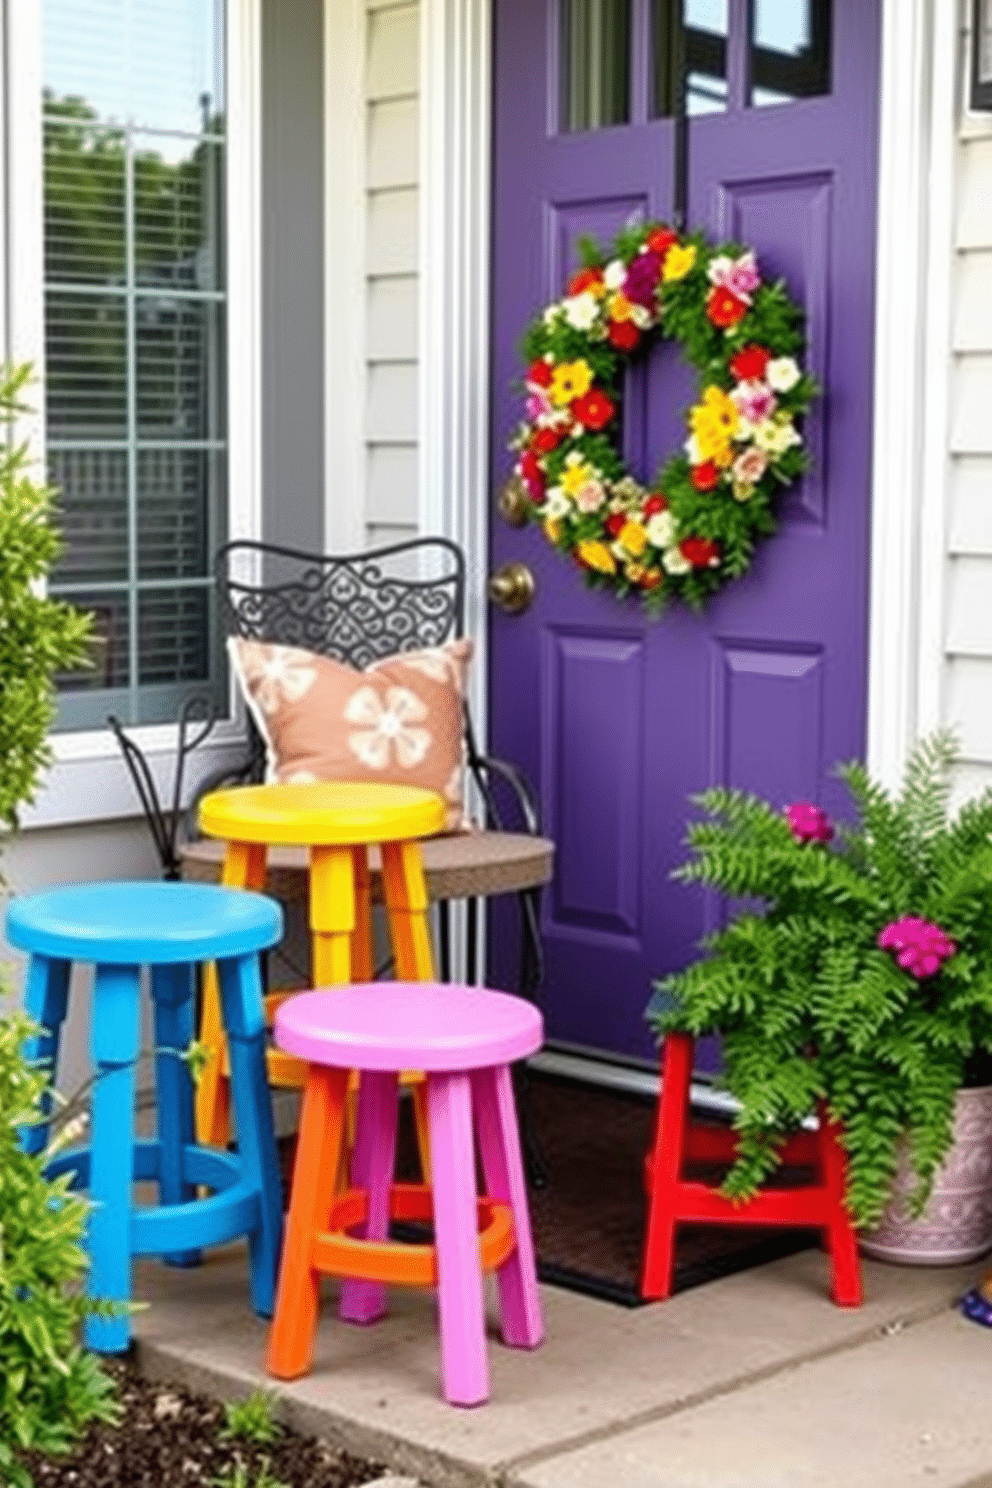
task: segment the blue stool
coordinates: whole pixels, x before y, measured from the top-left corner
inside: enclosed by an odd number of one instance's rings
[[[90,1144],[58,1155],[48,1169],[52,1176],[69,1171],[94,1202],[87,1235],[90,1257],[89,1296],[116,1301],[131,1299],[131,1255],[161,1255],[175,1265],[197,1264],[198,1248],[248,1236],[252,1303],[258,1314],[271,1317],[282,1232],[282,1194],[265,1063],[265,1026],[258,952],[277,943],[282,933],[282,909],[262,894],[210,885],[163,882],[119,882],[62,887],[12,901],[5,930],[11,945],[30,953],[24,1007],[44,1031],[29,1044],[28,1056],[49,1061],[54,1076],[73,960],[96,963],[90,1047],[95,1067]],[[186,1064],[177,1056],[194,1038],[194,970],[199,961],[217,962],[239,1145],[236,1154],[196,1145],[193,1138],[193,1091]],[[135,1072],[140,1048],[139,980],[142,965],[149,965],[153,1004],[158,1117],[158,1140],[134,1141]],[[89,1348],[108,1353],[125,1351],[131,1338],[127,1314],[110,1319],[88,1318],[85,1337]],[[133,1205],[132,1181],[157,1179],[160,1203],[150,1208]],[[35,1154],[45,1148],[48,1127],[43,1123],[24,1129],[23,1145]],[[212,1190],[208,1198],[195,1198],[198,1184]]]

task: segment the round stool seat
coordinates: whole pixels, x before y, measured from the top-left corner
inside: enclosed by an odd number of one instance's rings
[[[250,954],[274,945],[282,934],[282,913],[279,904],[258,893],[203,884],[123,881],[72,885],[44,891],[10,902],[6,923],[7,939],[19,949],[58,960],[82,959],[109,965],[180,964]]]
[[[279,784],[248,786],[210,793],[200,805],[200,826],[207,834],[239,842],[272,844],[343,845],[406,841],[438,832],[445,827],[447,809],[441,797],[431,791],[402,785],[325,782],[309,784]]]
[[[511,1063],[536,1051],[542,1043],[543,1024],[539,1010],[518,996],[476,987],[424,982],[352,984],[346,987],[306,992],[290,998],[277,1009],[274,1027],[276,1044],[308,1062],[372,1071],[394,1071],[413,1067],[426,1072],[465,1071]]]

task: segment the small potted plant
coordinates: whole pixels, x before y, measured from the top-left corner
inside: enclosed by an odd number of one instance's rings
[[[915,1259],[905,1236],[913,1221],[936,1252],[922,1258],[941,1263],[979,1255],[992,1246],[992,1090],[976,1118],[966,1087],[984,1077],[992,1044],[992,788],[949,818],[950,772],[956,756],[953,735],[940,731],[914,749],[898,794],[884,791],[857,762],[839,767],[857,814],[853,823],[833,823],[812,803],[795,803],[782,811],[748,793],[714,788],[696,799],[709,817],[688,828],[692,857],[675,875],[751,902],[706,942],[707,956],[657,984],[647,1016],[657,1030],[722,1035],[723,1083],[739,1104],[737,1157],[723,1184],[726,1195],[746,1200],[776,1168],[785,1138],[813,1116],[820,1098],[840,1125],[848,1160],[846,1203],[872,1254],[894,1226],[901,1259]],[[979,1128],[986,1149],[977,1164],[970,1158],[978,1196],[965,1202],[965,1238],[944,1234],[943,1223],[919,1225],[937,1177],[946,1170],[957,1127]],[[907,1187],[892,1203],[895,1184]]]

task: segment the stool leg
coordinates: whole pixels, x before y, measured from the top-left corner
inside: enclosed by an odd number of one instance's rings
[[[348,1071],[310,1065],[303,1094],[295,1168],[279,1280],[276,1307],[269,1340],[267,1370],[276,1378],[291,1379],[305,1373],[310,1367],[319,1312],[320,1275],[311,1262],[314,1236],[327,1226],[335,1191],[337,1176],[343,1148]]]
[[[361,845],[352,848],[352,867],[355,890],[355,928],[352,936],[351,957],[351,980],[358,982],[370,982],[374,978],[371,893],[367,846]]]
[[[434,963],[427,920],[428,902],[419,848],[416,843],[394,842],[381,844],[383,891],[394,952],[397,980],[434,980]]]
[[[228,1076],[222,1071],[222,1054],[224,1043],[217,969],[212,963],[203,967],[202,1008],[199,1038],[213,1053],[200,1075],[195,1098],[197,1140],[202,1144],[226,1148],[230,1132],[230,1092]],[[264,890],[266,879],[266,851],[265,844],[228,843],[220,881],[223,886]]]
[[[353,937],[358,927],[353,855],[350,847],[317,845],[311,848],[310,890],[310,926],[312,934],[312,972],[315,987],[345,984],[352,979],[351,954]]]
[[[828,1193],[832,1218],[827,1228],[827,1243],[832,1265],[832,1298],[840,1306],[861,1306],[863,1299],[860,1266],[856,1239],[844,1201],[846,1181],[846,1156],[839,1139],[839,1128],[828,1118],[825,1108],[820,1109],[820,1155],[823,1181]]]
[[[653,1148],[653,1177],[649,1201],[647,1229],[642,1264],[641,1295],[646,1298],[667,1298],[671,1292],[676,1224],[675,1211],[675,1189],[681,1177],[690,1092],[693,1052],[693,1038],[683,1034],[667,1034],[662,1061],[662,1081]]]
[[[50,1082],[54,1083],[58,1060],[61,1029],[66,1015],[71,962],[35,955],[29,960],[24,999],[25,1012],[40,1026],[41,1032],[25,1041],[25,1057],[32,1062],[43,1062],[48,1065]],[[19,1138],[22,1150],[33,1155],[43,1152],[48,1138],[48,1124],[44,1121],[20,1129]],[[46,1093],[42,1098],[41,1110],[47,1117],[51,1110],[51,1095]]]
[[[131,1298],[131,1257],[130,1244],[134,1142],[135,1061],[140,1047],[138,966],[101,966],[96,967],[91,1044],[96,1073],[92,1102],[90,1197],[94,1205],[89,1221],[88,1242],[91,1264],[87,1290],[91,1297],[125,1303]],[[83,1331],[87,1347],[100,1352],[123,1352],[129,1345],[130,1325],[127,1314],[112,1318],[88,1317]]]
[[[434,962],[427,919],[428,901],[418,843],[394,843],[381,844],[383,893],[394,954],[397,980],[434,980]],[[432,1163],[428,1130],[427,1106],[422,1084],[418,1082],[412,1088],[419,1154],[424,1182],[431,1182]]]
[[[261,1210],[259,1227],[248,1236],[252,1301],[256,1312],[264,1317],[272,1315],[276,1276],[282,1239],[282,1207],[281,1182],[265,1060],[265,1021],[258,956],[254,955],[224,959],[218,963],[225,1026],[227,1033],[239,1155],[246,1177],[259,1187]]]
[[[517,1247],[497,1270],[503,1339],[509,1346],[536,1347],[544,1337],[542,1312],[537,1284],[536,1267],[511,1070],[507,1066],[476,1071],[472,1078],[476,1126],[487,1196],[511,1206]]]
[[[392,1072],[363,1071],[359,1082],[357,1128],[351,1164],[351,1186],[366,1191],[368,1196],[367,1219],[359,1231],[362,1238],[378,1241],[388,1238],[390,1193],[395,1167],[398,1076]],[[363,1324],[374,1322],[386,1313],[386,1289],[383,1284],[357,1279],[342,1282],[339,1315],[345,1321]]]
[[[470,1076],[464,1072],[426,1075],[433,1172],[434,1225],[437,1257],[442,1387],[448,1403],[468,1406],[484,1402],[489,1396],[489,1375],[484,1326],[482,1279],[478,1235]]]
[[[159,1203],[170,1205],[187,1202],[195,1198],[195,1187],[184,1178],[185,1150],[193,1141],[193,1091],[188,1069],[181,1056],[193,1039],[193,968],[188,965],[156,965],[151,968],[151,988],[154,1011],[156,1078],[158,1121]],[[194,1266],[200,1263],[200,1252],[194,1249],[172,1252],[162,1257],[168,1264],[179,1266]]]

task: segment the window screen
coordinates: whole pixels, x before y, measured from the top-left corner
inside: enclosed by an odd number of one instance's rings
[[[60,728],[101,727],[109,710],[136,724],[170,721],[180,698],[195,688],[216,688],[220,673],[210,590],[210,557],[226,534],[224,15],[222,0],[43,0],[43,93],[47,459],[49,481],[59,489],[59,521],[66,546],[51,578],[50,592],[92,612],[98,637],[94,666],[61,678]]]

